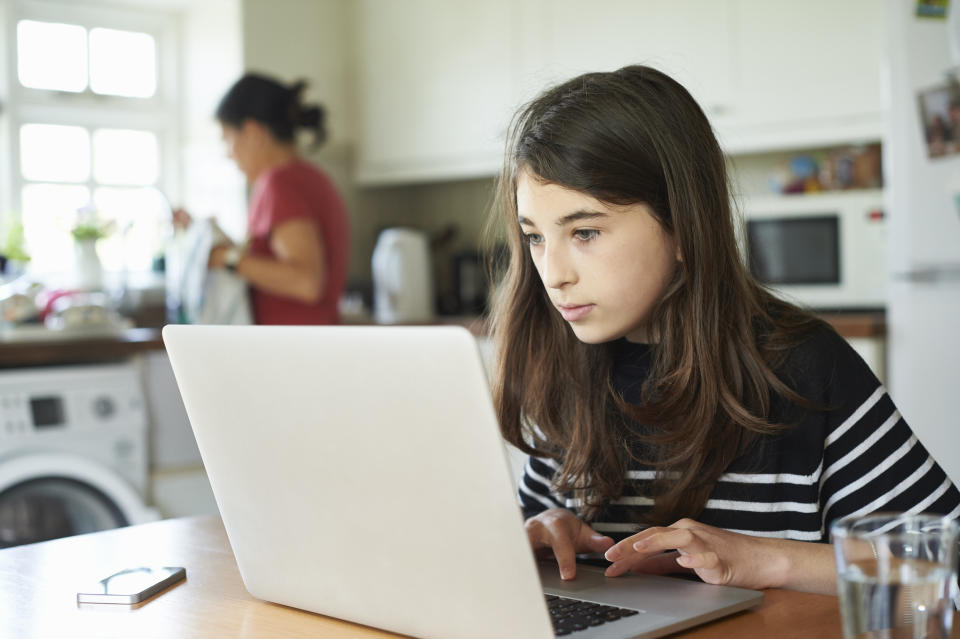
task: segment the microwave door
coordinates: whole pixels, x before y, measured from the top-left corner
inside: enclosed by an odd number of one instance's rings
[[[841,280],[839,234],[839,224],[836,216],[820,216],[814,217],[778,218],[750,220],[747,224],[747,240],[751,273],[760,281],[775,287],[790,286],[840,285]]]

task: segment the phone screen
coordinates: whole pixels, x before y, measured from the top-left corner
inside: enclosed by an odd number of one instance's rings
[[[97,582],[86,592],[78,592],[77,599],[79,603],[136,603],[144,600],[163,589],[181,580],[186,576],[185,569],[181,567],[137,567],[120,571]]]

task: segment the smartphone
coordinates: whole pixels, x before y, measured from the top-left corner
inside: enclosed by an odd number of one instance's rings
[[[99,581],[86,592],[77,592],[77,603],[103,603],[132,604],[142,602],[162,590],[186,578],[185,567],[136,567],[117,572]]]

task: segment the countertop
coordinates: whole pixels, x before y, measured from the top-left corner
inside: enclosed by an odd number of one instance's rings
[[[244,587],[220,517],[195,517],[168,520],[0,550],[0,626],[3,636],[31,639],[54,637],[289,637],[386,638],[398,635],[255,599]],[[797,639],[813,637],[828,639],[842,637],[837,597],[768,589],[762,605],[674,636],[700,639],[759,638]],[[117,570],[142,565],[185,566],[187,579],[138,605],[76,604],[76,593],[85,585]]]
[[[79,364],[123,360],[139,353],[151,350],[164,350],[160,328],[131,328],[112,333],[97,335],[72,335],[53,332],[47,337],[19,341],[0,339],[0,368],[7,368],[28,366]]]
[[[0,335],[0,369],[24,366],[61,365],[121,360],[146,351],[164,349],[160,328],[132,328],[108,335],[90,336],[71,336],[67,334],[51,332],[48,338],[19,341],[7,340]],[[850,314],[823,314],[819,316],[833,325],[839,334],[847,338],[869,338],[882,337],[887,333],[884,312]],[[469,329],[473,334],[480,336],[487,334],[486,322],[483,318],[468,316],[441,316],[429,324],[461,325]],[[347,319],[346,324],[357,325],[373,324],[368,318]]]

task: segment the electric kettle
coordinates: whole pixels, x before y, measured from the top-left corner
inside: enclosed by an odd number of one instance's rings
[[[414,229],[397,227],[383,230],[379,236],[372,255],[372,271],[374,294],[374,320],[382,324],[415,323],[432,321],[434,314],[434,299],[429,238],[425,233]]]

